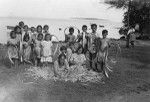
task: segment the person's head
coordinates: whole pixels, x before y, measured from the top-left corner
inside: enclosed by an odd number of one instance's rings
[[[42,33],[42,26],[40,25],[37,26],[37,31],[38,33]]]
[[[64,55],[67,51],[67,48],[65,46],[61,46],[60,49],[60,50]]]
[[[87,31],[87,27],[88,26],[84,25],[82,27],[83,32],[86,32]]]
[[[48,32],[49,28],[49,26],[48,25],[44,25],[43,30],[47,32]]]
[[[106,38],[108,34],[108,30],[103,30],[102,33],[103,38]]]
[[[30,39],[29,35],[25,35],[23,39],[24,42],[28,42]]]
[[[74,33],[74,28],[72,27],[69,28],[69,33],[72,34]]]
[[[44,40],[46,41],[50,41],[51,39],[51,35],[47,33],[45,36]]]
[[[94,31],[94,34],[97,30],[97,25],[96,24],[92,24],[91,27],[93,33]]]
[[[16,33],[13,31],[11,31],[10,34],[11,39],[15,39],[16,37]]]
[[[77,54],[82,54],[83,52],[83,46],[81,45],[79,45],[76,51]]]
[[[58,61],[59,65],[64,65],[65,63],[66,55],[62,53],[62,55],[61,53],[58,57]]]
[[[37,37],[38,42],[39,41],[42,41],[43,39],[43,34],[41,33],[39,33]]]
[[[35,32],[35,27],[31,27],[31,32]]]
[[[25,32],[27,32],[29,28],[28,29],[28,25],[25,25],[23,28]]]
[[[22,21],[19,22],[19,27],[23,28],[24,26],[24,22]]]
[[[14,32],[18,34],[21,34],[21,28],[18,26],[17,25],[14,29]]]

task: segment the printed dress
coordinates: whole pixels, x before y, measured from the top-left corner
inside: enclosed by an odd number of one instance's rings
[[[68,74],[69,65],[66,59],[65,62],[63,66],[60,66],[57,60],[54,62],[55,73],[57,73],[59,77],[65,79],[63,78],[67,78]]]
[[[41,62],[52,62],[52,42],[50,41],[42,41],[41,45],[42,47],[42,51]]]
[[[23,58],[25,61],[29,61],[30,60],[31,50],[30,42],[23,42]]]
[[[83,54],[79,54],[79,55],[75,53],[71,56],[70,61],[71,62],[75,63],[73,64],[75,65],[70,66],[69,73],[69,78],[74,79],[72,80],[77,80],[81,77],[79,76],[83,76],[81,75],[86,72],[86,70],[83,65],[86,60],[85,55]]]
[[[19,54],[18,50],[19,51],[17,46],[18,42],[18,40],[16,39],[9,39],[8,42],[9,43],[8,50],[8,55],[11,59],[14,58],[18,59],[19,58],[18,54]]]

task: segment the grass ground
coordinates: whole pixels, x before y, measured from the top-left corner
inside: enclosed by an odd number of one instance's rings
[[[5,55],[6,51],[3,47],[0,50],[1,55],[0,56],[1,61],[0,64],[0,102],[150,102],[150,41],[139,41],[137,46],[133,49],[127,49],[123,47],[125,43],[122,41],[121,43],[120,41],[122,52],[117,63],[114,67],[113,71],[115,72],[111,73],[110,78],[106,79],[105,80],[105,84],[99,83],[91,83],[87,85],[84,85],[78,82],[75,83],[58,81],[57,82],[47,81],[43,79],[40,79],[36,81],[38,83],[34,83],[24,84],[20,79],[21,76],[24,71],[24,69],[30,67],[21,65],[20,69],[10,68],[9,61],[4,60]]]

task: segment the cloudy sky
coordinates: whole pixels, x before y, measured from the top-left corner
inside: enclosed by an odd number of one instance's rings
[[[104,0],[0,0],[0,17],[30,17],[35,18],[33,17],[44,18],[58,18],[56,19],[63,18],[67,19],[65,18],[79,17],[90,18],[94,18],[107,19],[113,21],[121,22],[121,21],[123,17],[123,12],[125,11],[113,9],[108,9],[109,6],[101,2]],[[100,2],[102,3],[99,3]]]

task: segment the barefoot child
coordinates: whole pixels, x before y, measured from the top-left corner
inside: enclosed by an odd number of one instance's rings
[[[19,41],[17,39],[16,33],[13,31],[11,31],[10,34],[10,38],[7,43],[8,49],[8,56],[12,64],[14,64],[15,68],[19,67],[18,66],[18,64],[19,54],[18,56],[19,48]]]
[[[69,34],[67,35],[65,35],[65,42],[69,43],[68,44],[76,42],[75,41],[75,35],[73,35],[74,33],[74,28],[70,27],[72,28],[69,28]]]
[[[43,40],[43,34],[39,34],[38,33],[37,38],[35,41],[34,45],[35,59],[35,66],[36,66],[40,65],[41,55],[41,43]]]
[[[42,50],[41,61],[43,64],[43,66],[47,66],[49,65],[47,64],[52,62],[52,48],[51,35],[50,34],[46,34],[44,40],[43,42],[42,40],[41,46]]]
[[[24,62],[28,63],[32,63],[30,61],[31,49],[31,45],[30,47],[31,44],[30,39],[28,35],[24,35],[23,42],[23,58]]]

